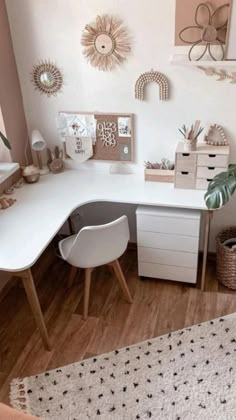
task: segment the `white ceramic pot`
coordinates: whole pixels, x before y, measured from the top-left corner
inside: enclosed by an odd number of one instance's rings
[[[189,151],[195,151],[196,149],[197,144],[197,140],[195,138],[194,140],[184,139],[184,150],[188,152]]]

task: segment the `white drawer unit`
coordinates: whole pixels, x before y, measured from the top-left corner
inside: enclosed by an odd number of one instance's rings
[[[197,275],[199,239],[201,212],[196,210],[161,208],[149,206],[139,206],[136,211],[137,225],[138,263],[139,275],[141,276],[172,280],[190,283],[196,283]]]

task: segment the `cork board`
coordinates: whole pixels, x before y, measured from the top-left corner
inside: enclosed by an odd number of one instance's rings
[[[175,30],[175,46],[186,46],[186,43],[183,43],[179,37],[179,34],[182,29],[188,26],[196,26],[195,19],[195,12],[197,8],[200,3],[206,3],[210,8],[213,11],[220,6],[225,4],[229,4],[229,7],[224,9],[218,14],[214,20],[214,25],[216,22],[217,26],[221,26],[225,22],[228,17],[229,21],[230,26],[230,17],[232,4],[232,0],[213,0],[209,1],[193,0],[176,0]],[[200,9],[199,12],[199,19],[202,23],[206,22],[207,17],[203,10]],[[196,30],[188,31],[188,35],[190,34],[189,40],[196,40]],[[227,41],[227,34],[225,34],[225,41]],[[229,32],[229,25],[228,30]]]
[[[76,116],[84,116],[82,115],[94,116],[96,123],[96,128],[93,149],[93,153],[92,160],[110,161],[121,162],[129,162],[134,159],[133,155],[134,133],[133,114],[113,113],[83,113],[63,112],[62,114],[66,117],[68,114],[68,121],[71,121],[71,115]]]

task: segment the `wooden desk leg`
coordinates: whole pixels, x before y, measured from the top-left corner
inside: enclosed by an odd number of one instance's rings
[[[213,217],[213,211],[208,210],[206,216],[205,228],[204,239],[203,261],[202,267],[201,286],[201,290],[204,291],[205,285],[206,272],[207,262],[208,253],[209,241],[210,229],[211,221]]]
[[[36,324],[39,329],[42,340],[46,350],[50,351],[51,350],[51,346],[49,340],[47,331],[41,310],[40,304],[38,298],[33,279],[32,274],[30,269],[23,271],[16,274],[22,279],[28,300],[32,310],[35,321]]]

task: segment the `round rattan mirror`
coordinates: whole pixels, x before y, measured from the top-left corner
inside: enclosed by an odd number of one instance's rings
[[[34,85],[36,90],[40,91],[40,93],[45,93],[49,97],[53,95],[57,95],[62,89],[63,83],[63,77],[60,71],[54,64],[49,61],[42,61],[33,67],[32,78],[32,82]]]

